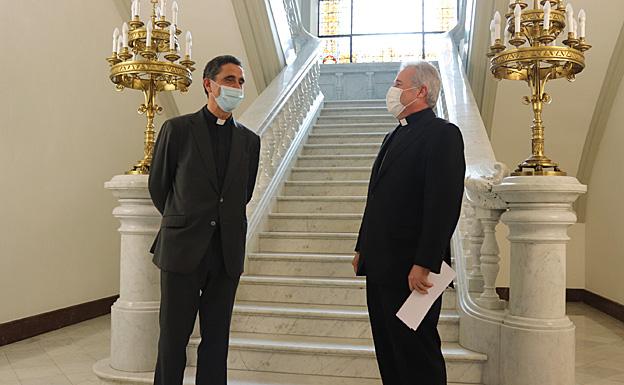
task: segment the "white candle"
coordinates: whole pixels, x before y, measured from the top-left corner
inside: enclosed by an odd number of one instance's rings
[[[515,7],[514,11],[515,25],[515,32],[516,34],[521,32],[521,11],[522,13],[521,7],[518,3]]]
[[[172,24],[177,25],[178,23],[178,6],[177,1],[174,1],[172,4]]]
[[[491,20],[490,27],[491,41],[491,45],[492,47],[495,43],[496,38],[495,35],[495,21],[493,20]]]
[[[567,20],[566,24],[567,24],[569,34],[574,32],[574,12],[573,7],[571,3],[568,3],[566,7],[566,16]]]
[[[118,42],[120,39],[119,40],[119,35],[120,33],[118,28],[115,28],[113,32],[112,47],[112,52],[120,52],[118,51],[117,50]]]
[[[162,17],[165,18],[166,16],[165,5],[166,7],[166,0],[161,0],[160,3],[160,12]]]
[[[123,48],[128,47],[128,33],[129,29],[128,24],[124,22],[123,26],[122,27],[122,34]]]
[[[576,38],[578,36],[577,32],[578,34],[578,23],[575,18],[574,20],[573,18],[573,33]]]
[[[159,20],[161,17],[161,10],[159,6],[157,6],[156,9],[156,20]]]
[[[504,44],[507,45],[511,39],[511,35],[508,29],[506,28],[504,32],[504,35],[505,39]]]
[[[176,30],[176,26],[172,24],[171,26],[170,24],[170,47],[169,45],[170,51],[175,51],[176,49],[175,40]]]
[[[544,6],[544,16],[543,29],[548,31],[550,27],[551,10],[551,6],[550,1],[547,1]]]
[[[123,43],[121,38],[119,38],[117,42],[117,53],[121,53],[123,48]]]
[[[585,38],[586,36],[586,15],[585,10],[581,9],[578,16],[579,21],[578,26],[579,24],[579,38]]]
[[[187,55],[190,59],[192,52],[192,36],[190,31],[187,31],[186,36],[186,57]]]
[[[146,38],[146,47],[151,47],[152,43],[152,32],[153,28],[152,21],[150,20],[147,25],[146,29],[147,33]]]
[[[494,20],[495,26],[494,24],[495,29],[494,33],[495,35],[495,39],[500,39],[501,35],[501,16],[499,12],[497,11],[494,16]]]
[[[138,0],[133,0],[131,6],[131,17],[138,16],[137,5]]]

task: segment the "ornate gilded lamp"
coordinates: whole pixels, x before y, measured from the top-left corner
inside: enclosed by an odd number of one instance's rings
[[[165,0],[150,0],[151,14],[145,22],[140,19],[140,0],[133,0],[131,10],[131,20],[123,25],[121,35],[116,27],[113,33],[113,53],[107,60],[110,65],[110,78],[119,92],[127,88],[143,91],[145,101],[138,109],[138,113],[146,115],[147,121],[144,138],[144,157],[126,174],[149,174],[155,140],[154,120],[155,114],[163,111],[155,102],[156,93],[164,91],[187,91],[192,82],[191,72],[195,70],[191,59],[192,39],[189,31],[186,35],[186,52],[182,61],[179,53],[180,47],[177,36],[182,32],[177,28],[178,8],[177,2],[173,2],[171,9],[171,21],[167,20],[165,10]]]
[[[534,116],[532,128],[532,155],[518,166],[513,175],[567,175],[559,167],[557,163],[548,158],[544,152],[544,128],[542,118],[543,105],[551,103],[552,98],[545,91],[547,82],[554,79],[565,78],[572,82],[585,67],[584,52],[592,47],[585,41],[585,12],[581,10],[578,16],[578,24],[574,17],[572,4],[565,6],[562,0],[534,0],[532,9],[524,0],[510,0],[509,11],[506,15],[507,23],[504,42],[500,39],[501,23],[501,16],[497,11],[490,25],[491,37],[490,57],[491,71],[495,78],[499,80],[505,79],[526,81],[531,91],[531,97],[525,96],[524,103],[532,106]],[[567,35],[563,36],[563,31],[567,29]],[[556,42],[561,35],[562,42]]]

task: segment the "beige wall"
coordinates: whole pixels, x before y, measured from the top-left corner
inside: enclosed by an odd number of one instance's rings
[[[624,304],[624,204],[621,197],[624,190],[624,173],[622,169],[622,144],[624,144],[624,131],[622,127],[624,123],[624,82],[619,88],[608,123],[601,142],[588,185],[589,190],[586,221],[587,227],[587,245],[586,288],[590,291],[612,300]]]
[[[0,224],[0,323],[114,295],[118,292],[119,268],[119,246],[118,223],[110,214],[116,202],[102,184],[111,177],[124,171],[142,155],[142,129],[145,120],[135,111],[143,97],[136,91],[115,92],[107,77],[108,65],[104,59],[110,54],[112,29],[123,21],[113,0],[90,1],[72,0],[48,2],[20,0],[3,3],[0,21],[2,28],[1,48],[7,58],[2,65],[0,104],[2,119],[0,127],[0,169],[3,180],[0,195],[2,220]],[[194,78],[199,79],[206,60],[217,54],[230,53],[246,59],[230,0],[212,0],[208,2],[181,2],[180,25],[193,31],[195,59],[198,63]],[[200,82],[196,82],[189,93],[174,97],[181,113],[196,111],[205,101]],[[256,97],[253,80],[249,71],[246,106]],[[159,127],[165,117],[160,117],[155,124]]]

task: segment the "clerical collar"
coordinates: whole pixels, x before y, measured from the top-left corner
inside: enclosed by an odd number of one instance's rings
[[[421,110],[410,115],[400,120],[400,122],[401,126],[405,126],[409,124],[413,124],[426,117],[431,115],[435,116],[435,114],[431,108],[428,108]]]
[[[208,106],[204,106],[204,111],[206,118],[209,122],[214,123],[219,126],[222,126],[229,122],[233,120],[232,114],[231,116],[226,119],[220,119],[213,114],[207,107]]]

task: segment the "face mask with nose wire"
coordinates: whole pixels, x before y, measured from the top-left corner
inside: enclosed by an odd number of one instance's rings
[[[406,108],[417,100],[416,98],[411,102],[406,105],[403,105],[400,100],[402,93],[405,91],[417,88],[419,87],[412,87],[407,89],[403,89],[393,86],[388,91],[386,97],[386,106],[388,110],[395,118],[399,116]]]
[[[221,109],[226,112],[231,112],[237,108],[244,99],[244,94],[242,89],[220,85],[215,82],[220,88],[220,93],[218,97],[215,97],[216,102]]]

